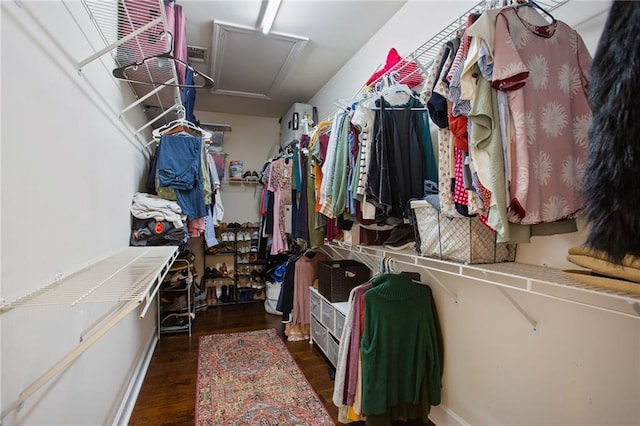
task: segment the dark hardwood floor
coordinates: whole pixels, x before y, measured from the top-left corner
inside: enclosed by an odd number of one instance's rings
[[[192,335],[180,334],[163,335],[156,347],[130,421],[129,425],[194,425],[198,347],[199,336],[218,333],[226,333],[271,328],[276,329],[301,369],[337,424],[337,409],[332,402],[333,384],[329,374],[329,364],[317,348],[307,341],[287,342],[284,333],[284,327],[279,316],[267,314],[262,303],[255,303],[212,307],[197,313],[193,326]]]

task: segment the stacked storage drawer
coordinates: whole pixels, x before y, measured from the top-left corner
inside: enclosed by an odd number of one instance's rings
[[[339,343],[344,325],[346,313],[348,308],[348,302],[331,303],[314,288],[310,286],[311,332],[311,342],[316,344],[331,363],[335,367],[337,363]]]

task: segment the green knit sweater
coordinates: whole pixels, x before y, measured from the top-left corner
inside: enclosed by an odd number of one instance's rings
[[[421,401],[421,387],[423,379],[428,381],[429,401],[431,405],[438,405],[441,399],[442,351],[439,326],[432,298],[431,290],[428,286],[414,283],[408,276],[401,274],[382,274],[372,280],[373,287],[364,295],[364,331],[361,341],[363,392],[362,409],[365,414],[381,414],[387,412],[388,408],[402,403],[417,404]]]

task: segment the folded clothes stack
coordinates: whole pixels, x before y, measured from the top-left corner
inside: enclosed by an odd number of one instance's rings
[[[564,273],[578,281],[595,287],[602,288],[634,294],[640,294],[640,258],[634,256],[628,255],[624,257],[621,263],[612,262],[609,257],[605,252],[593,250],[583,246],[569,248],[567,260],[575,264],[588,270],[565,270]]]

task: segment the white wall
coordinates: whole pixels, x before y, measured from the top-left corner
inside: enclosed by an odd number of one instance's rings
[[[86,37],[97,47],[102,46],[81,2],[1,2],[2,114],[1,195],[2,199],[1,244],[2,248],[0,294],[3,300],[9,301],[52,283],[57,275],[66,276],[129,245],[131,197],[140,187],[148,159],[142,144],[151,136],[142,134],[137,140],[130,130],[147,122],[139,108],[129,113],[121,121],[116,113],[135,99],[128,85],[114,81],[110,74],[113,64],[108,55],[87,65],[80,74],[74,64],[94,52]],[[4,419],[2,424],[57,424],[74,425],[107,424],[114,420],[138,362],[153,342],[156,317],[153,308],[142,321],[137,318],[139,312],[134,311],[68,368]],[[80,305],[74,308],[58,304],[33,308],[17,308],[0,314],[1,340],[1,404],[3,410],[18,397],[19,393],[79,343],[80,332],[111,307],[112,303]]]
[[[445,365],[443,403],[433,412],[436,424],[463,423],[478,425],[623,425],[640,424],[640,320],[596,309],[512,290],[508,292],[538,324],[538,333],[494,286],[469,279],[453,278],[449,275],[437,273],[435,277],[459,296],[459,304],[431,280],[445,340]],[[308,102],[318,107],[319,117],[326,117],[336,110],[333,101],[352,97],[382,61],[390,47],[396,47],[401,55],[407,55],[474,4],[470,2],[410,1]],[[579,221],[579,233],[535,238],[529,243],[518,246],[518,262],[564,268],[570,265],[565,259],[568,247],[583,243],[587,232],[583,221]],[[582,35],[589,49],[594,54],[610,2],[573,0],[553,13],[573,27]],[[429,283],[429,278],[423,273],[423,279]]]
[[[214,123],[231,125],[233,131],[224,133],[223,151],[228,154],[225,173],[225,180],[222,184],[222,200],[225,208],[224,221],[228,223],[235,222],[255,222],[259,220],[259,206],[261,195],[262,185],[239,183],[230,183],[226,181],[229,176],[229,162],[235,160],[243,160],[244,171],[260,171],[264,163],[268,159],[273,147],[279,145],[280,135],[280,126],[277,118],[273,118],[252,116],[195,111],[195,115],[201,123]]]

